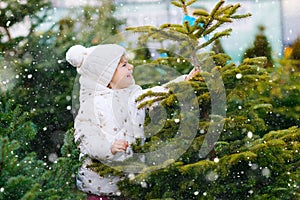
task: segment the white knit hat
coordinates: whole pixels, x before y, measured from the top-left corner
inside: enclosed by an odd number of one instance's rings
[[[121,58],[126,52],[124,48],[118,45],[114,44],[103,44],[105,45],[100,45],[87,48],[83,46],[79,45],[74,45],[67,51],[66,56],[66,60],[73,66],[77,68],[78,73],[87,78],[91,79],[104,86],[107,86],[110,82],[116,69]]]

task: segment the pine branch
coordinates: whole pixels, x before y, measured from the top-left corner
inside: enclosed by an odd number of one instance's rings
[[[194,32],[196,28],[195,27],[197,26],[193,25],[195,26],[191,26],[186,20],[184,23],[184,26],[186,30],[187,34],[190,34]]]
[[[164,96],[167,96],[165,95],[169,93],[161,92],[157,92],[149,91],[145,93],[140,96],[136,99],[136,102],[139,102],[143,100],[148,97]]]
[[[170,2],[175,6],[181,8],[182,8],[183,5],[182,2],[174,1]]]
[[[225,0],[220,0],[213,9],[211,13],[209,14],[213,17],[214,17],[220,8],[225,2]]]
[[[140,109],[146,107],[150,107],[155,103],[163,100],[167,98],[164,96],[160,97],[158,97],[151,100],[148,100],[139,104],[138,109]]]
[[[196,9],[193,13],[194,16],[205,16],[206,17],[210,15],[206,10],[202,9]]]
[[[227,5],[219,9],[216,13],[216,15],[220,15],[227,12],[229,10],[233,8],[233,5],[229,4],[231,5]]]
[[[223,23],[226,22],[232,23],[231,22],[233,21],[229,18],[223,17],[215,17],[215,20],[217,20]]]
[[[198,50],[207,46],[216,40],[222,37],[229,36],[231,33],[232,29],[230,28],[228,29],[227,29],[223,31],[220,33],[215,33],[213,37],[214,38],[212,38],[206,42],[196,48]]]
[[[236,13],[237,9],[241,7],[241,6],[238,2],[238,4],[233,5],[232,9],[230,9],[228,15],[232,15],[232,14]]]
[[[197,33],[198,38],[199,37],[203,35],[208,35],[214,31],[218,28],[224,23],[220,21],[217,22],[217,23],[210,27],[205,30],[204,30],[201,32]]]
[[[152,61],[152,64],[162,64],[170,62],[174,61],[172,62],[178,61],[179,58],[178,57],[168,57],[166,58],[157,58],[156,60]],[[182,60],[189,60],[186,58],[180,58]]]
[[[232,15],[231,18],[234,19],[240,19],[250,17],[253,15],[249,13],[245,14],[237,15]]]
[[[158,35],[156,36],[160,36],[166,39],[170,39],[171,40],[184,42],[185,41],[189,42],[190,44],[194,44],[195,42],[186,34],[184,30],[181,30],[175,27],[176,28],[172,29],[171,28],[167,31],[157,29],[155,32]]]
[[[153,26],[140,26],[138,27],[127,27],[125,30],[136,32],[146,32],[153,31],[157,29],[159,29]]]
[[[161,29],[168,28],[175,28],[176,27],[180,28],[184,27],[180,24],[176,24],[164,23],[166,24],[162,24],[160,27]]]
[[[248,65],[246,64],[250,65],[254,65],[265,66],[267,62],[267,58],[265,57],[257,57],[253,58],[245,58],[241,64],[242,65]]]
[[[185,4],[187,5],[185,6],[189,6],[195,3],[196,2],[198,1],[196,0],[191,0]]]

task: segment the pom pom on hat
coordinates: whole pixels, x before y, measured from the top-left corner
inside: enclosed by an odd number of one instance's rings
[[[66,53],[66,60],[73,66],[78,68],[82,65],[84,58],[87,53],[86,48],[84,46],[80,45],[73,45]]]
[[[81,67],[84,61],[84,60],[88,54],[92,52],[95,48],[96,47],[93,47],[87,48],[81,45],[73,45],[66,53],[66,60],[73,66],[79,68]]]

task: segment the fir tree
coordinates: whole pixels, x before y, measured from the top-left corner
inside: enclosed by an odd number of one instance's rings
[[[12,55],[14,57],[18,57],[20,49],[19,48],[24,41],[26,41],[26,37],[32,33],[38,25],[44,21],[47,16],[49,10],[50,2],[47,0],[41,0],[37,2],[33,0],[29,0],[25,2],[19,1],[1,0],[2,5],[0,9],[0,16],[1,20],[0,22],[0,26],[2,30],[0,36],[0,55],[4,57],[8,57]],[[24,23],[25,19],[29,19],[30,23],[29,22],[28,35],[13,37],[11,28],[15,25],[19,23]]]
[[[295,41],[293,45],[292,46],[292,52],[290,58],[292,59],[299,60],[300,58],[300,38],[298,37]]]
[[[252,58],[264,56],[265,57],[268,59],[268,63],[267,63],[266,67],[272,67],[273,65],[272,53],[272,49],[268,40],[264,33],[265,27],[263,26],[259,26],[259,33],[257,34],[253,43],[253,46],[247,49],[246,50],[244,54],[243,59],[246,58]]]
[[[124,21],[116,19],[113,15],[114,5],[111,1],[103,1],[100,7],[95,7],[88,6],[82,7],[77,7],[71,16],[60,20],[47,30],[43,31],[37,31],[36,27],[45,21],[41,21],[51,14],[51,4],[46,6],[42,3],[38,10],[49,10],[41,20],[37,20],[28,36],[24,37],[24,41],[15,44],[9,51],[13,51],[18,47],[18,56],[12,58],[9,55],[4,57],[3,64],[6,68],[2,71],[11,71],[9,80],[14,86],[8,88],[17,104],[22,105],[24,110],[31,114],[31,119],[37,126],[38,133],[36,138],[32,142],[32,147],[38,154],[39,158],[47,160],[50,154],[55,153],[60,157],[60,149],[62,145],[65,131],[72,127],[76,108],[76,96],[78,99],[78,94],[71,94],[74,88],[74,84],[77,73],[72,66],[65,61],[65,52],[71,46],[78,43],[89,46],[104,42],[103,39],[118,33],[119,28]],[[36,2],[28,1],[26,7],[36,6]],[[4,46],[9,47],[8,43],[3,43]],[[84,15],[80,12],[83,8]],[[93,30],[89,27],[92,23]],[[34,22],[34,18],[35,15],[31,17]],[[37,10],[33,8],[32,12]],[[13,10],[11,12],[18,12]]]
[[[121,26],[125,23],[125,19],[118,19],[113,15],[116,9],[116,7],[113,1],[103,0],[99,6],[95,6],[87,5],[83,6],[82,9],[73,9],[72,11],[76,16],[69,18],[70,22],[74,23],[74,28],[73,30],[76,34],[76,41],[80,41],[81,44],[86,46],[97,45],[103,43],[115,43],[120,42],[121,38],[120,39],[118,35],[120,30],[120,26]]]
[[[291,54],[289,58],[289,62],[287,62],[291,65],[291,69],[296,71],[300,71],[300,60],[299,62],[300,58],[300,37],[298,37],[295,41],[293,45],[292,46],[292,50]]]
[[[243,14],[245,15],[236,14],[237,11],[241,4],[229,5],[224,5],[225,1],[223,0],[219,1],[214,8],[210,13],[203,9],[195,9],[190,15],[188,8],[197,1],[195,0],[186,1],[184,0],[180,0],[176,1],[171,1],[173,5],[182,9],[182,11],[185,16],[183,24],[169,24],[169,23],[161,25],[159,28],[150,26],[132,27],[126,29],[134,32],[145,33],[139,40],[147,40],[151,39],[155,41],[161,41],[166,40],[177,41],[178,43],[177,50],[178,48],[178,54],[185,58],[190,60],[194,67],[200,67],[196,55],[199,50],[207,46],[212,43],[216,40],[222,37],[229,36],[232,30],[231,28],[226,29],[222,31],[216,31],[216,29],[226,23],[229,23],[236,19],[239,19],[250,16],[250,14]],[[211,35],[206,42],[202,43],[197,39],[207,36]],[[169,60],[173,58],[169,57],[165,59],[163,58],[156,61],[159,61]]]
[[[9,98],[9,93],[5,94],[1,92],[0,111],[0,195],[0,199],[29,199],[33,200],[46,199],[82,199],[84,195],[78,192],[75,187],[74,178],[78,168],[81,164],[78,159],[79,151],[74,143],[73,136],[74,130],[69,130],[65,135],[64,144],[62,148],[62,156],[55,160],[54,164],[49,164],[37,158],[36,152],[31,151],[30,142],[35,139],[37,132],[37,127],[29,118],[30,115],[22,110],[22,106],[15,104],[14,100]]]

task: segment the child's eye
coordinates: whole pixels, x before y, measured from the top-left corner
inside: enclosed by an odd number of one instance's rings
[[[123,67],[126,67],[127,63],[125,63],[121,66]]]

